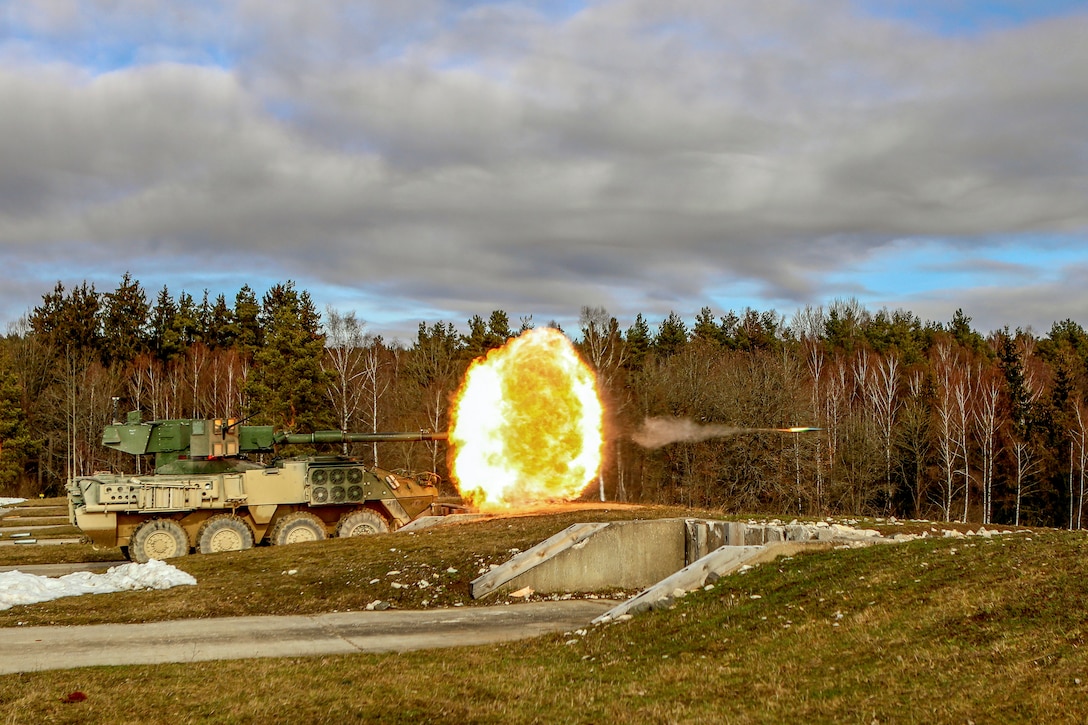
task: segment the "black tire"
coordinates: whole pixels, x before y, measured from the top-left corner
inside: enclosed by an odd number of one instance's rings
[[[144,522],[137,527],[130,540],[129,553],[132,560],[142,564],[152,559],[164,560],[189,555],[190,546],[186,532],[174,519],[155,518]]]
[[[337,527],[336,537],[349,537],[382,533],[388,533],[390,529],[388,521],[374,511],[367,509],[347,513],[340,520]]]
[[[323,522],[315,515],[306,511],[298,511],[282,517],[274,526],[269,537],[272,544],[277,546],[289,544],[323,540],[327,538],[327,533]]]
[[[207,554],[228,551],[238,551],[250,549],[254,544],[253,534],[248,526],[240,517],[224,514],[211,517],[203,523],[198,532],[197,539],[197,549],[202,554]]]

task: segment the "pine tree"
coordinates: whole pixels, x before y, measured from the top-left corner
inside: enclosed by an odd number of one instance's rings
[[[480,315],[475,315],[468,321],[469,333],[461,338],[463,356],[470,360],[486,355],[490,350],[500,347],[506,343],[514,334],[509,327],[509,318],[506,312],[501,310],[494,310],[486,322]]]
[[[509,318],[506,312],[502,310],[493,310],[488,321],[487,336],[486,343],[489,349],[499,348],[515,335],[511,330],[509,324]]]
[[[626,361],[624,366],[632,370],[641,370],[652,345],[651,329],[640,312],[634,322],[628,329],[625,336]]]
[[[10,368],[7,356],[3,355],[0,359],[0,492],[7,491],[18,492],[20,482],[24,477],[27,463],[36,455],[40,446],[30,435],[26,422],[24,411],[20,404],[21,390],[17,377]]]
[[[31,329],[34,333],[42,336],[60,354],[101,356],[102,335],[99,326],[100,301],[94,286],[86,283],[74,288],[66,295],[62,284],[58,282],[52,293],[43,296],[43,303],[32,311],[29,321]]]
[[[248,285],[244,285],[236,295],[230,334],[233,341],[243,359],[250,360],[263,342],[263,334],[259,320],[260,310],[256,295]]]
[[[461,336],[461,353],[466,359],[471,360],[484,356],[490,348],[488,344],[489,338],[486,323],[480,315],[474,315],[468,322],[469,331],[467,335]]]
[[[982,336],[971,327],[971,318],[966,315],[962,309],[957,309],[947,327],[949,332],[960,345],[974,352],[989,355],[990,350]]]
[[[234,318],[232,310],[228,307],[224,294],[219,294],[211,308],[205,326],[205,340],[211,349],[228,349],[233,344]]]
[[[848,300],[837,299],[830,305],[825,322],[824,336],[828,344],[830,350],[840,350],[846,353],[853,353],[855,349],[864,338],[864,331],[870,321],[871,315],[855,297]]]
[[[179,342],[181,352],[187,350],[189,346],[195,342],[202,341],[198,307],[191,295],[184,291],[179,295],[173,330]]]
[[[177,328],[177,307],[165,284],[158,294],[155,303],[150,312],[150,321],[148,334],[150,351],[154,354],[157,359],[165,363],[177,356],[181,351],[182,347]]]
[[[105,294],[102,312],[102,361],[104,365],[118,364],[123,365],[131,363],[138,355],[146,351],[149,346],[148,320],[150,309],[144,291],[138,281],[134,281],[126,271],[116,291]]]
[[[688,335],[686,326],[682,319],[674,312],[670,312],[669,316],[660,323],[657,334],[654,339],[653,344],[655,351],[663,357],[669,357],[679,352],[686,344]]]
[[[1029,376],[1022,351],[1017,343],[1024,335],[1019,329],[1015,338],[1006,327],[1000,335],[997,354],[1000,366],[1005,378],[1009,415],[1012,453],[1014,462],[1014,525],[1020,525],[1023,500],[1036,489],[1041,463],[1039,440],[1040,429],[1037,402],[1041,392],[1039,382]]]
[[[325,398],[326,388],[326,374],[322,368],[325,338],[320,329],[320,318],[308,293],[297,293],[292,280],[272,287],[263,298],[259,320],[264,336],[264,344],[254,355],[254,368],[247,382],[250,409],[257,420],[286,429],[310,431],[329,427],[332,416]]]
[[[864,336],[870,347],[879,354],[897,353],[904,365],[909,366],[921,362],[923,355],[922,326],[920,320],[909,311],[898,309],[891,313],[884,307],[869,321],[864,330]]]
[[[714,315],[710,307],[703,307],[696,317],[696,321],[692,331],[692,341],[698,340],[715,346],[723,344],[723,331],[715,319]]]

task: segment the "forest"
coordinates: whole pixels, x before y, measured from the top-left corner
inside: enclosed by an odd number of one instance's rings
[[[1072,319],[1054,323],[1045,337],[1023,329],[978,333],[962,310],[946,323],[922,321],[906,310],[870,312],[855,300],[837,300],[825,307],[807,306],[788,318],[770,309],[717,312],[706,306],[689,319],[675,312],[655,324],[640,314],[625,328],[602,307],[582,307],[577,331],[565,331],[596,373],[606,418],[605,467],[584,495],[596,499],[669,504],[781,516],[870,515],[1007,525],[1083,526],[1088,458],[1088,333]],[[371,334],[353,310],[317,309],[310,294],[289,281],[276,284],[260,297],[244,284],[232,300],[161,290],[151,296],[127,273],[113,291],[100,292],[87,283],[67,289],[60,283],[9,329],[0,346],[0,495],[62,495],[67,477],[102,470],[134,470],[149,463],[122,458],[99,445],[103,426],[135,409],[146,419],[229,417],[300,432],[317,430],[380,431],[446,430],[449,404],[470,362],[534,324],[525,317],[515,327],[502,309],[468,319],[462,332],[452,321],[421,322],[410,346]],[[350,453],[382,467],[449,474],[444,443],[391,443],[356,447]],[[648,419],[684,420],[694,436],[649,448],[638,434]],[[815,425],[817,433],[793,434],[757,429]],[[698,435],[729,426],[729,435]]]

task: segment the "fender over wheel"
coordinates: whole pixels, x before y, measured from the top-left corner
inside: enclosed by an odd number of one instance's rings
[[[274,526],[269,537],[272,544],[277,546],[281,545],[323,540],[327,538],[325,526],[321,519],[308,511],[297,511],[281,518]]]
[[[388,533],[390,529],[387,521],[375,511],[368,509],[362,509],[347,513],[339,521],[336,533],[337,537],[348,537],[381,533]]]
[[[212,516],[202,524],[197,534],[197,547],[200,553],[205,554],[229,551],[239,551],[252,548],[254,544],[253,534],[248,526],[241,518],[227,514]]]
[[[144,522],[137,527],[130,540],[129,553],[132,560],[142,564],[152,559],[164,560],[188,555],[190,546],[187,535],[183,528],[173,519],[156,518]]]

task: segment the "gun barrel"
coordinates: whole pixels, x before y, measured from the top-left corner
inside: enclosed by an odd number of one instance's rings
[[[437,441],[448,439],[448,433],[423,431],[413,432],[373,433],[350,433],[339,431],[319,431],[312,433],[281,433],[276,436],[276,442],[282,444],[302,444],[370,443],[385,442]]]

